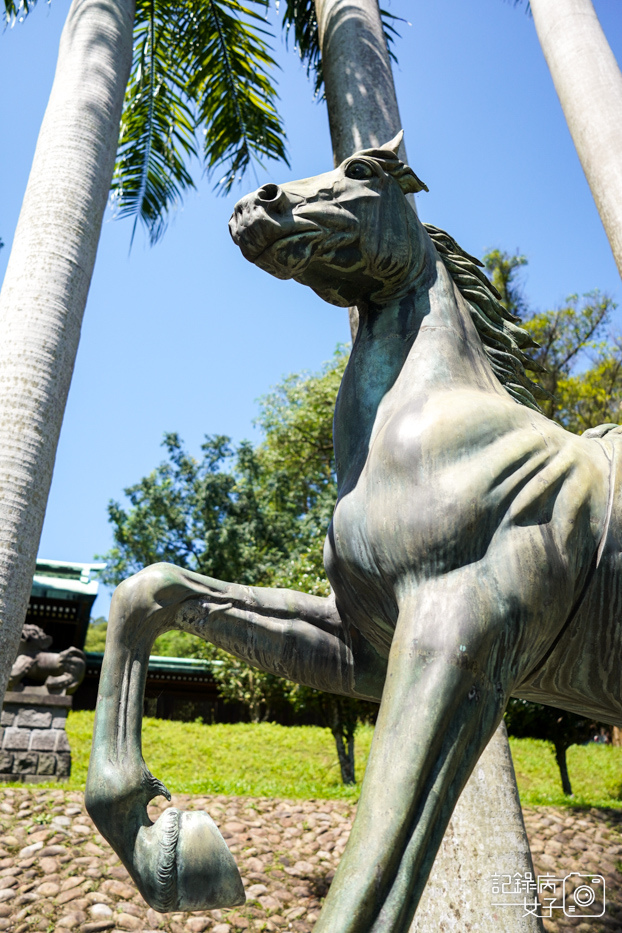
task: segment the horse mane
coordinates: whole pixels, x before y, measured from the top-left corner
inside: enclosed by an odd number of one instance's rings
[[[518,319],[503,306],[500,294],[482,271],[483,264],[463,250],[448,233],[432,225],[425,223],[423,225],[461,294],[465,299],[494,373],[509,394],[519,403],[536,410],[541,411],[536,400],[549,398],[548,393],[529,378],[526,371],[543,372],[543,367],[525,351],[539,347],[526,330],[517,324]]]

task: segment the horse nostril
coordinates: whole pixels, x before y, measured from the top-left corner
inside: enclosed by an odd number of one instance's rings
[[[268,202],[275,201],[280,197],[281,191],[277,185],[271,183],[263,186],[257,191],[257,196],[260,201],[266,201]]]

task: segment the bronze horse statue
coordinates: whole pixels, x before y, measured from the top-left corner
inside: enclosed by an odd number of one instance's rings
[[[159,633],[175,627],[197,635],[263,669],[318,689],[381,702],[354,827],[314,933],[405,933],[408,929],[456,801],[513,695],[621,724],[622,504],[619,437],[611,424],[578,437],[556,425],[537,410],[538,387],[529,379],[531,339],[504,307],[479,267],[446,233],[420,222],[404,196],[424,186],[397,155],[399,137],[383,148],[357,152],[332,172],[279,186],[268,184],[237,203],[229,228],[245,257],[279,278],[295,278],[336,306],[358,305],[360,326],[338,397],[334,425],[339,497],[325,543],[325,568],[333,590],[330,597],[235,585],[158,563],[119,586],[112,604],[87,792],[87,807],[101,831],[120,855],[145,898],[159,910],[231,906],[244,900],[233,858],[208,815],[168,810],[152,825],[145,808],[152,797],[167,792],[142,760],[140,738],[143,692],[151,643]]]

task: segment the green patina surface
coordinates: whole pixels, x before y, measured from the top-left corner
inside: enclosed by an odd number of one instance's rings
[[[86,799],[93,818],[124,861],[147,901],[167,908],[236,903],[240,882],[224,842],[209,825],[190,822],[180,813],[150,824],[145,805],[165,788],[145,767],[140,746],[142,699],[152,640],[170,627],[193,633],[261,668],[315,688],[380,702],[380,711],[353,830],[314,933],[407,933],[461,790],[497,728],[510,695],[537,700],[609,722],[622,721],[619,669],[622,635],[620,433],[609,424],[578,437],[549,421],[537,408],[538,387],[529,377],[531,340],[506,311],[476,263],[444,232],[421,224],[404,197],[423,185],[397,155],[398,138],[381,149],[357,152],[332,172],[279,186],[270,183],[237,203],[229,228],[245,257],[280,279],[293,278],[335,305],[359,307],[359,329],[337,401],[334,429],[339,495],[323,553],[332,591],[329,597],[235,585],[162,564],[146,569],[118,587],[111,610]],[[193,878],[215,866],[202,900]],[[478,767],[485,795],[494,774],[482,761]]]

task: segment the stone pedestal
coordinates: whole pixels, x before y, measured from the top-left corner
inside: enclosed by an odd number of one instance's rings
[[[0,781],[36,782],[68,779],[71,768],[71,752],[65,729],[67,715],[73,699],[69,696],[49,694],[46,688],[35,687],[6,693],[1,715],[0,734]]]
[[[505,725],[502,721],[476,766],[456,806],[409,933],[428,933],[434,929],[445,933],[493,933],[543,933],[542,919],[520,906],[500,906],[504,898],[493,895],[493,877],[505,876],[515,879],[535,876],[523,819]],[[520,903],[523,895],[509,898]],[[532,893],[527,899],[534,902]]]

